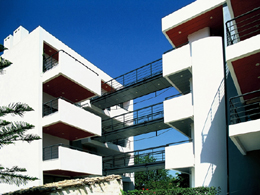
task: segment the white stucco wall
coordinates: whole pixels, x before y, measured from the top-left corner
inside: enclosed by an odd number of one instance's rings
[[[103,157],[92,154],[75,150],[72,149],[59,146],[59,158],[50,160],[43,161],[43,169],[44,171],[53,170],[57,170],[72,171],[76,172],[87,173],[97,175],[102,175],[102,158]]]
[[[21,35],[16,33],[13,39],[15,44],[8,50],[6,50],[2,57],[3,57],[14,63],[9,67],[5,69],[4,74],[0,75],[0,87],[1,93],[0,98],[1,106],[7,105],[11,103],[20,102],[26,103],[34,109],[34,111],[26,113],[23,117],[13,117],[8,115],[7,119],[14,121],[25,121],[36,126],[33,130],[28,131],[28,133],[36,134],[42,136],[41,120],[42,110],[42,84],[39,78],[42,70],[42,47],[41,36],[38,29],[29,34]],[[29,144],[24,142],[17,142],[15,145],[5,146],[0,150],[1,162],[2,165],[8,167],[17,166],[22,167],[27,169],[27,174],[31,176],[39,178],[39,180],[33,182],[29,182],[25,187],[29,187],[35,185],[42,185],[42,169],[41,165],[42,157],[42,139]],[[0,194],[9,191],[19,189],[19,188],[13,185],[1,184],[0,190]],[[15,38],[17,34],[20,38]],[[11,46],[10,42],[9,46]]]
[[[195,159],[195,178],[194,176],[195,186],[220,186],[223,194],[227,191],[226,164],[226,130],[225,107],[224,90],[223,79],[224,75],[222,37],[207,37],[198,40],[191,43],[192,51],[193,98],[194,104],[194,137]]]

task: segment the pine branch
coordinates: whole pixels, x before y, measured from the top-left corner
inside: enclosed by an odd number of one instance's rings
[[[28,183],[28,181],[34,181],[38,179],[39,178],[33,177],[31,177],[27,175],[17,174],[17,172],[26,172],[26,169],[24,168],[20,168],[16,166],[13,167],[9,169],[10,168],[5,168],[0,166],[0,183],[14,184],[18,186],[20,186],[22,183],[23,185]]]
[[[0,74],[2,74],[3,70],[4,69],[8,67],[13,63],[1,57],[0,58]]]
[[[5,126],[10,124],[11,122],[5,120],[1,120],[0,118],[0,127]]]
[[[7,115],[5,114],[9,114],[23,116],[24,112],[29,111],[33,111],[33,108],[32,108],[26,104],[18,102],[19,103],[14,103],[10,104],[7,106],[0,106],[0,117],[3,116]]]
[[[16,123],[11,123],[8,125],[7,126],[3,126],[0,130],[0,148],[4,146],[5,145],[14,144],[14,142],[19,141],[25,141],[29,143],[32,141],[37,140],[41,139],[40,138],[39,136],[31,134],[25,134],[26,131],[32,129],[34,126],[30,124],[23,122],[14,122]]]
[[[4,52],[3,51],[8,49],[6,48],[1,44],[0,45],[0,52]]]

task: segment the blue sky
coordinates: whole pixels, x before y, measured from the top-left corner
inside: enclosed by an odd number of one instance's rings
[[[172,48],[170,44],[161,31],[161,19],[165,16],[193,2],[195,0],[184,0],[180,1],[174,0],[62,0],[0,0],[0,5],[1,9],[0,16],[1,17],[0,24],[1,28],[0,33],[1,42],[17,28],[21,25],[30,32],[40,25],[50,33],[111,76],[114,77],[118,76],[162,57],[163,53]],[[185,139],[185,137],[180,135],[177,131],[172,129],[157,132],[160,136],[147,139],[149,137],[155,136],[155,133],[139,136],[135,140],[146,139],[135,142],[135,149],[139,149],[161,145],[168,143]],[[163,100],[163,94],[144,103],[136,104],[136,109]],[[175,93],[175,90],[167,90],[164,95]]]

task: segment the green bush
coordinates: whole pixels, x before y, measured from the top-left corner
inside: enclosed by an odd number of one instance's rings
[[[196,188],[184,188],[166,189],[167,190],[162,189],[148,190],[149,189],[139,190],[134,190],[126,192],[123,192],[123,195],[162,195],[195,195],[219,195],[221,190],[219,189],[221,188],[211,187],[198,187]]]

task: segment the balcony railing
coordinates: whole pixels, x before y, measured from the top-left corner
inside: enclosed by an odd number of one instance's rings
[[[162,59],[159,59],[150,63],[140,67],[127,73],[113,79],[102,84],[102,88],[107,90],[106,91],[106,92],[102,94],[105,95],[126,87],[150,78],[154,76],[158,75],[162,73]]]
[[[49,115],[58,111],[58,103],[59,99],[62,99],[68,102],[77,106],[79,106],[79,105],[70,101],[63,97],[58,97],[43,104],[43,115],[42,115],[43,117]]]
[[[43,72],[45,72],[51,69],[59,64],[59,57],[60,59],[59,53],[62,52],[71,58],[85,67],[94,73],[98,76],[98,73],[97,73],[93,70],[77,59],[65,51],[64,50],[60,50],[58,51],[52,55],[48,57],[45,57],[45,55],[43,55]]]
[[[159,163],[165,161],[165,147],[166,147],[170,145],[174,145],[184,143],[190,142],[193,140],[183,140],[185,141],[181,141],[167,144],[167,145],[160,146],[129,152],[123,154],[119,154],[111,156],[107,156],[103,158],[103,169],[106,170],[118,168],[122,168],[132,166],[139,166]]]
[[[43,148],[43,158],[44,162],[46,160],[55,159],[59,158],[59,147],[63,147],[68,148],[79,151],[86,152],[92,154],[97,154],[97,153],[92,151],[81,148],[76,147],[67,145],[60,143],[59,144],[53,145],[46,147]]]
[[[231,45],[240,41],[247,39],[256,35],[260,33],[260,7],[258,7],[246,13],[232,19],[226,22],[227,36],[227,45]]]
[[[136,125],[155,120],[161,118],[163,118],[163,102],[159,103],[146,107],[124,114],[108,119],[102,121],[102,122],[104,125],[102,129],[103,129],[103,133],[106,133],[131,126]]]
[[[260,90],[259,90],[241,95],[234,97],[230,98],[229,102],[230,104],[230,124],[235,124],[252,120],[255,120],[260,118]]]

